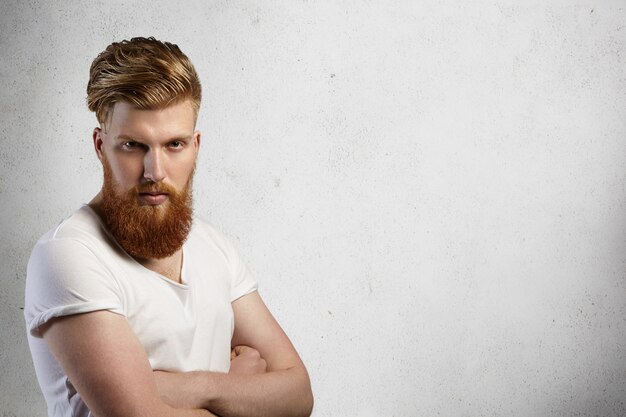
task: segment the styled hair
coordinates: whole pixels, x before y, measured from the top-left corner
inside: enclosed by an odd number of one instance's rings
[[[201,99],[201,85],[194,67],[188,57],[174,44],[157,40],[153,38],[134,37],[129,41],[114,42],[98,55],[91,65],[87,93],[87,102],[89,109],[95,113],[99,122],[104,123],[108,120],[109,112],[117,102],[126,102],[140,109],[151,110],[163,108],[189,99],[197,117]]]

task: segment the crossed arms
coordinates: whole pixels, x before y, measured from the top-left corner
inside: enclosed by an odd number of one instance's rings
[[[233,417],[296,417],[310,415],[313,401],[308,374],[296,351],[257,293],[253,292],[232,303],[235,320],[235,328],[232,341],[231,369],[228,374],[198,371],[183,373],[153,371],[142,346],[124,317],[107,311],[101,311],[64,317],[52,321],[42,329],[43,335],[55,357],[95,417],[165,417],[210,416]]]

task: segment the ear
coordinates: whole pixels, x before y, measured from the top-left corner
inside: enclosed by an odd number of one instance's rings
[[[103,158],[103,144],[102,135],[103,133],[101,128],[97,127],[96,127],[93,132],[93,142],[94,148],[98,157],[101,162]]]
[[[196,152],[197,154],[199,151],[201,140],[201,132],[198,130],[197,129],[194,133],[193,137],[193,141]]]

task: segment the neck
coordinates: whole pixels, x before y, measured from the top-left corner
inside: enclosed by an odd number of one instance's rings
[[[91,201],[87,204],[102,218],[103,214],[101,210],[102,194],[101,190],[97,195],[93,197]]]

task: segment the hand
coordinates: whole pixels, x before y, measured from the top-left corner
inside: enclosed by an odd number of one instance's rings
[[[230,374],[247,375],[261,374],[267,372],[267,364],[258,351],[251,347],[243,345],[238,345],[233,348],[231,352]]]

